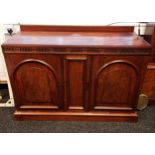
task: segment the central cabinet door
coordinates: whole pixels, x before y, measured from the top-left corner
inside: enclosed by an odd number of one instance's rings
[[[65,78],[65,100],[66,110],[86,111],[87,109],[87,95],[87,71],[88,65],[87,67],[88,61],[87,56],[83,55],[67,55],[65,58],[65,74],[64,72]]]
[[[139,80],[138,79],[139,75],[138,71],[135,60],[134,59],[121,56],[96,56],[93,61],[92,72],[92,102],[92,109],[95,110],[102,110],[106,109],[117,110],[132,110],[136,104],[136,100],[138,93],[138,85]]]

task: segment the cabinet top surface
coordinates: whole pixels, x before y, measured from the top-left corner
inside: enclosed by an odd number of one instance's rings
[[[113,48],[151,48],[151,45],[137,35],[131,32],[119,32],[115,33],[109,32],[46,32],[42,31],[38,32],[32,31],[27,31],[25,32],[21,32],[9,38],[3,45],[4,46],[40,46],[47,47],[45,46],[56,47],[83,47],[94,47]]]

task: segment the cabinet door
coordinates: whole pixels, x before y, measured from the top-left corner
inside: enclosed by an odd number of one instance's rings
[[[12,54],[12,59],[14,59],[12,66],[14,68],[12,74],[12,82],[14,91],[14,95],[16,100],[16,107],[20,109],[59,109],[63,108],[62,97],[62,90],[61,85],[62,87],[61,79],[62,75],[61,74],[61,61],[60,57],[52,55],[37,55],[33,54],[27,55],[20,55],[20,56]],[[7,58],[11,56],[5,57],[8,57]]]
[[[139,73],[137,66],[131,61],[126,57],[120,57],[122,56],[116,57],[112,57],[104,56],[106,57],[100,56],[101,57],[96,56],[94,59],[92,69],[92,98],[93,96],[92,103],[92,109],[97,110],[111,109],[124,110],[130,110],[134,107],[136,103],[136,99],[138,95],[138,91],[139,81],[138,79]]]

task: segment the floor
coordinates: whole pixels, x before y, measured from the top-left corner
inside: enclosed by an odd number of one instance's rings
[[[139,111],[139,119],[138,123],[115,122],[77,122],[51,121],[17,121],[13,120],[13,116],[14,108],[0,108],[0,132],[3,133],[106,133],[112,133],[114,132],[119,133],[124,132],[131,133],[135,132],[142,133],[142,132],[146,133],[151,132],[149,133],[154,133],[155,131],[155,106],[151,106],[142,111]]]

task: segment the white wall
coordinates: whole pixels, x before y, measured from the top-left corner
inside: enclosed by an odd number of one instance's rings
[[[0,81],[2,81],[6,80],[6,76],[5,71],[4,61],[2,53],[2,50],[0,46]],[[0,24],[0,45],[4,42],[5,38],[4,33],[4,29],[2,28],[4,28],[2,24]]]
[[[108,24],[114,22],[122,22],[120,21],[129,22],[149,21],[151,22],[155,21],[154,10],[154,0],[141,1],[129,0],[1,0],[0,5],[1,5],[0,10],[0,22],[7,23],[13,23],[36,24],[46,24],[79,25],[101,25]]]
[[[8,76],[8,72],[7,71],[5,62],[1,47],[0,48],[0,81],[7,81],[8,86],[9,90],[10,100],[6,103],[0,105],[0,107],[7,107],[14,106],[14,100],[11,86],[10,81]],[[4,27],[1,23],[0,25],[0,46],[5,40],[4,31]]]

